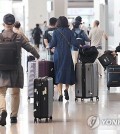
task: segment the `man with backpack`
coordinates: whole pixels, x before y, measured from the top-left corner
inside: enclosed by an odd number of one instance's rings
[[[39,46],[41,38],[42,32],[42,31],[39,26],[39,24],[36,24],[36,26],[33,30],[32,35],[34,42],[36,50],[39,50]]]
[[[87,43],[85,42],[90,42],[90,40],[83,30],[81,30],[80,26],[82,19],[79,15],[77,18],[76,16],[75,22],[73,24],[73,29],[72,30],[76,39],[77,43],[78,44],[82,47],[83,46]],[[72,56],[73,54],[73,59],[74,63],[76,63],[78,58],[78,51],[74,50]]]
[[[10,89],[11,97],[11,113],[10,115],[11,123],[17,123],[17,118],[20,100],[20,88],[23,88],[24,82],[23,84],[24,80],[23,68],[21,64],[21,48],[23,48],[27,51],[34,55],[37,58],[39,58],[39,54],[37,52],[34,47],[32,47],[26,39],[20,34],[14,33],[13,30],[15,19],[14,15],[10,14],[6,14],[3,19],[4,25],[3,23],[4,29],[3,33],[0,33],[0,125],[4,126],[5,124],[6,126],[6,120],[7,114],[6,107],[6,103],[5,99],[7,88],[12,88]]]

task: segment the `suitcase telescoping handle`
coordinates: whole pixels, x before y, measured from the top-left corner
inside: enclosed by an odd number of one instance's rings
[[[38,76],[39,72],[39,59],[37,59],[36,62],[36,78],[38,78],[39,74]]]

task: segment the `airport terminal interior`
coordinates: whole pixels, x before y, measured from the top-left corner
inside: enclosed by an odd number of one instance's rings
[[[20,96],[20,105],[18,117],[18,123],[14,124],[10,124],[10,96],[9,89],[6,96],[7,104],[7,109],[8,113],[6,126],[0,126],[0,134],[120,134],[120,87],[112,87],[108,91],[107,84],[107,71],[101,66],[102,70],[102,74],[99,78],[98,82],[99,84],[99,88],[98,92],[99,100],[97,100],[94,96],[93,101],[90,99],[86,99],[82,100],[79,97],[77,101],[75,99],[75,85],[69,87],[69,95],[70,99],[68,101],[63,98],[63,102],[58,101],[59,94],[56,86],[54,86],[53,107],[52,121],[46,122],[44,119],[37,123],[34,123],[34,116],[33,114],[34,110],[33,106],[34,98],[29,98],[28,93],[28,74],[26,64],[27,66],[27,56],[31,54],[22,49],[22,63],[24,70],[24,88],[19,91],[21,91]],[[106,42],[103,38],[102,45],[102,54],[106,50],[113,50],[119,45],[120,39],[119,35],[120,35],[120,0],[0,0],[0,31],[4,30],[3,29],[3,16],[8,13],[11,13],[15,15],[16,20],[20,21],[22,26],[22,30],[26,36],[29,40],[31,45],[34,46],[34,43],[31,34],[31,30],[35,27],[36,23],[40,24],[41,29],[44,30],[44,21],[47,21],[47,25],[49,25],[49,19],[52,17],[67,16],[70,25],[73,23],[76,16],[81,16],[85,26],[88,28],[89,23],[92,29],[94,19],[100,21],[100,27],[104,30],[108,37]],[[47,50],[43,47],[43,39],[41,39],[41,43],[38,51],[40,55],[40,60],[47,60],[48,56]],[[119,66],[120,60],[120,55],[118,51],[117,61]],[[73,52],[73,60],[75,56]],[[63,87],[63,93],[65,88]]]

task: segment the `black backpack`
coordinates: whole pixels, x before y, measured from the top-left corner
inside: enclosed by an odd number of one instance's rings
[[[84,31],[82,29],[78,35],[74,30],[74,34],[76,38],[77,43],[82,46],[86,45],[85,44],[85,40],[82,34],[83,34]]]
[[[10,40],[9,38],[4,38],[1,32],[0,37],[0,71],[5,70],[16,70],[18,67],[19,58],[18,53],[18,46],[15,40],[16,40],[17,35],[15,32]]]

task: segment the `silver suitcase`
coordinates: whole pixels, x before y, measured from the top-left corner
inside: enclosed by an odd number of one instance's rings
[[[32,62],[28,62],[28,97],[29,99],[34,97],[34,80],[37,76],[36,75],[36,61],[30,61]]]
[[[95,61],[95,63],[88,63],[84,64],[80,63],[77,63],[75,68],[76,72],[76,76],[75,91],[75,100],[78,100],[76,99],[81,98],[81,102],[82,100],[83,102],[84,98],[90,98],[93,102],[93,97],[96,97],[96,100],[99,100],[98,93],[98,81],[99,83],[98,76],[98,65]]]

